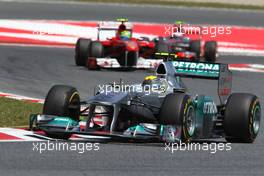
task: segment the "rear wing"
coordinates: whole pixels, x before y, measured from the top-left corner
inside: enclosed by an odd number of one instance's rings
[[[170,73],[164,73],[167,74],[173,74],[174,76],[183,77],[194,78],[205,79],[214,80],[218,80],[218,93],[220,100],[221,104],[223,104],[227,99],[231,93],[232,83],[232,73],[228,68],[228,64],[214,63],[201,62],[179,61],[166,61],[168,62],[163,62],[157,69],[157,75],[158,75],[163,71],[168,72],[172,72]],[[161,68],[164,67],[165,65],[165,68]]]
[[[100,23],[99,21],[97,28],[98,26],[97,40],[102,41],[107,40],[111,38],[116,36],[116,33],[121,23],[122,24],[124,23],[120,21],[115,22],[113,21],[101,21]],[[133,24],[128,22],[126,22],[125,25],[126,25],[126,29],[130,31],[132,35]]]
[[[119,26],[122,22],[116,21],[118,22],[110,21],[102,21],[98,23],[98,29],[103,30],[103,29],[108,30],[106,29],[113,30],[117,30]],[[126,22],[125,25],[126,25],[126,29],[128,30],[132,30],[133,28],[133,24],[129,22]]]
[[[202,33],[202,29],[204,29],[200,26],[196,26],[184,25],[181,27],[183,27],[183,31],[182,32],[187,35],[201,35]]]
[[[175,70],[175,74],[176,76],[185,77],[197,78],[206,79],[214,79],[218,80],[220,76],[220,72],[221,68],[224,64],[214,63],[196,62],[182,61],[171,61],[172,64]]]

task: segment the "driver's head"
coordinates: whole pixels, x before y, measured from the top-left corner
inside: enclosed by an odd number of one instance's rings
[[[148,86],[152,85],[153,81],[158,78],[156,77],[158,76],[151,75],[150,76],[146,76],[143,81],[142,86],[143,86],[150,85]]]
[[[118,30],[119,31],[121,32],[122,31],[126,30],[126,26],[124,24],[120,24]]]
[[[184,33],[184,26],[183,28],[184,22],[182,21],[176,21],[174,25],[173,26],[174,34],[179,35]]]
[[[120,24],[117,31],[117,33],[118,37],[121,33],[122,32],[126,30],[126,26],[124,24]]]
[[[144,90],[149,90],[154,92],[154,91],[156,92],[163,93],[167,90],[168,84],[166,80],[166,79],[151,75],[152,76],[149,76],[145,77],[145,78],[142,84],[142,87],[144,87]]]
[[[125,30],[120,33],[120,38],[123,40],[129,40],[131,37],[131,33],[127,30]]]

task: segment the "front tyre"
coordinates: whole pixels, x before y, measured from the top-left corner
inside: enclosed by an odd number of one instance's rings
[[[137,63],[139,56],[139,52],[135,51],[126,51],[122,53],[117,59],[120,65],[121,65],[121,69],[119,70],[134,71],[137,65]]]
[[[127,54],[127,62],[128,66],[136,66],[137,64],[138,56],[139,56],[138,52],[133,51],[129,51]]]
[[[78,91],[73,87],[62,85],[54,85],[49,91],[45,99],[43,110],[43,114],[46,115],[51,115],[69,117],[77,121],[79,120],[80,110],[80,99]],[[57,134],[47,133],[48,136],[53,138],[66,139],[70,138],[71,134]]]
[[[190,142],[191,138],[194,136],[196,123],[195,110],[195,108],[192,100],[190,96],[186,94],[181,92],[176,92],[178,93],[172,93],[167,95],[164,100],[160,111],[159,120],[160,124],[164,125],[168,125],[181,126],[182,129],[181,134],[181,141],[186,143]]]
[[[227,101],[224,119],[224,130],[226,135],[226,139],[228,142],[249,143],[253,143],[259,131],[260,125],[261,113],[261,109],[260,104],[258,99],[255,95],[244,93],[235,93],[231,94]]]

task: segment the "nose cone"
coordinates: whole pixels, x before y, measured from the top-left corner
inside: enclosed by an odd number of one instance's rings
[[[138,51],[139,49],[137,42],[133,41],[127,41],[126,46],[127,50],[130,51]]]

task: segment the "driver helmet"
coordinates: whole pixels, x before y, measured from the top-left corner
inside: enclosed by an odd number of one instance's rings
[[[143,81],[142,86],[146,88],[153,89],[154,91],[154,89],[160,92],[164,92],[167,89],[168,85],[166,79],[162,78],[152,75],[150,76],[145,77],[145,79]]]
[[[119,37],[121,33],[122,32],[126,30],[126,25],[122,24],[120,24],[117,31],[116,36]]]
[[[126,26],[124,24],[120,24],[118,30],[120,32],[124,31],[125,29],[126,31]]]
[[[183,28],[184,22],[182,21],[176,21],[173,27],[174,31],[173,32],[174,36],[179,37],[183,35],[185,31],[184,30],[184,26]]]
[[[120,33],[120,38],[123,40],[129,40],[131,37],[131,33],[127,30],[125,30]]]
[[[152,85],[151,84],[154,79],[157,79],[157,76],[151,75],[150,76],[146,76],[143,81],[142,86],[148,85]]]

